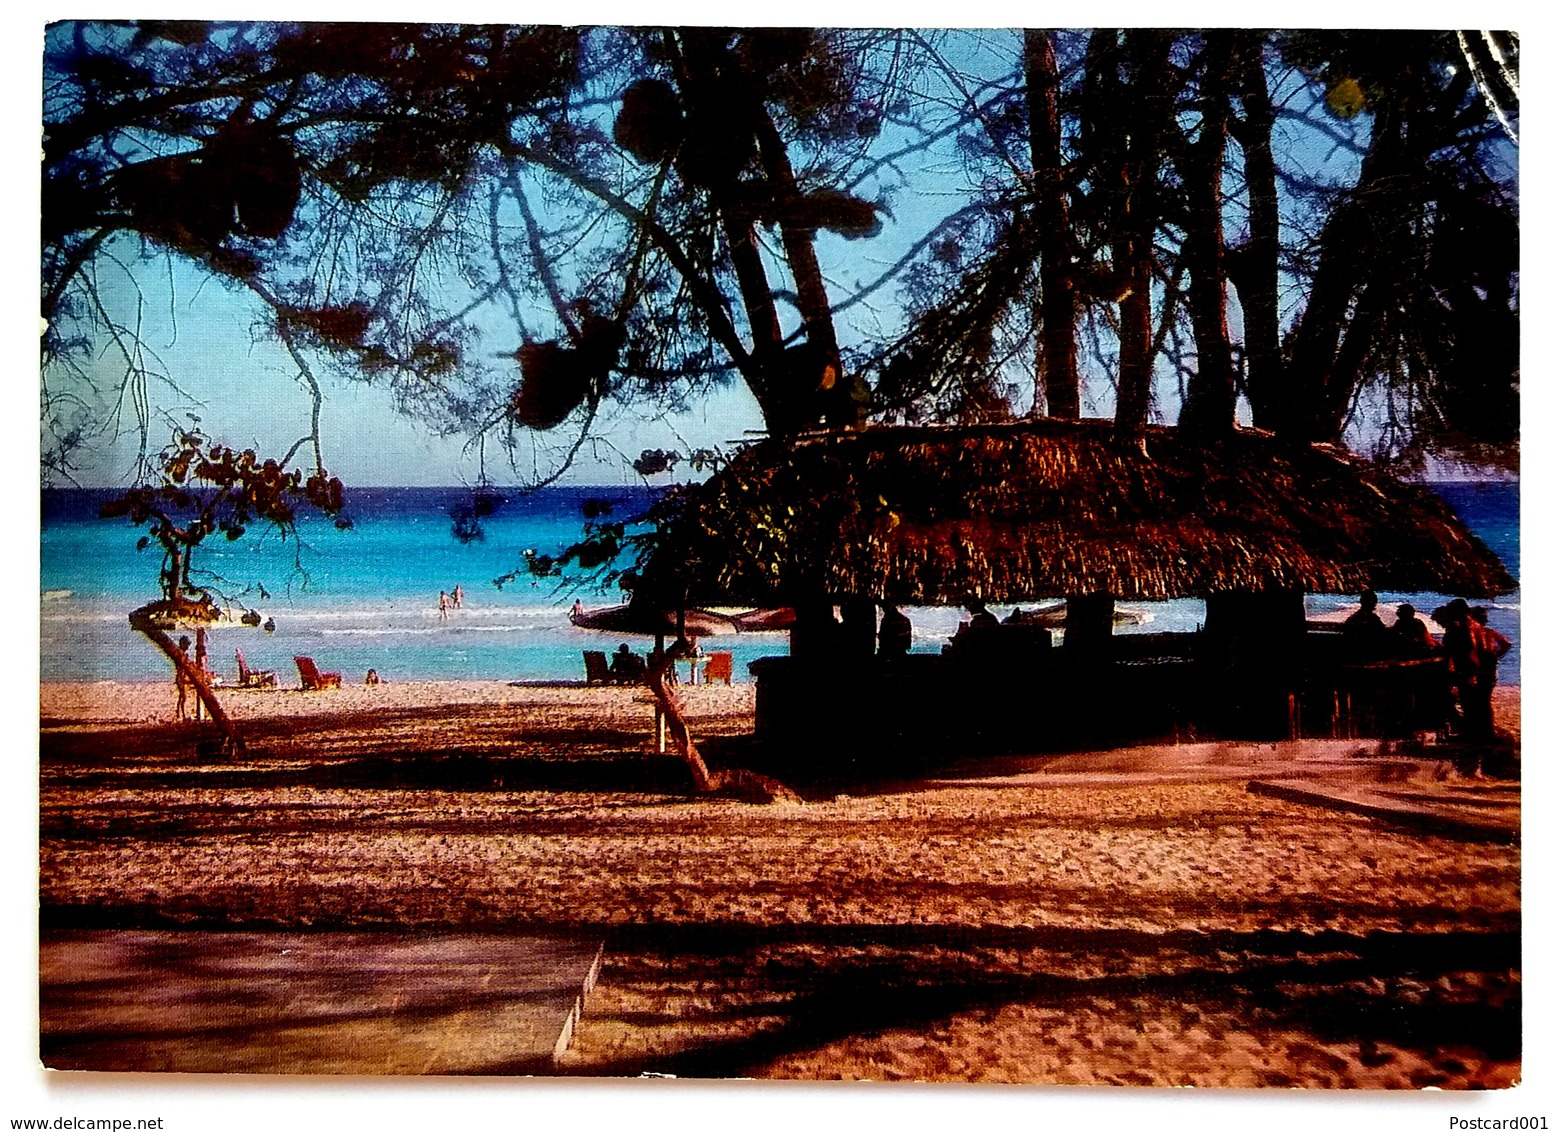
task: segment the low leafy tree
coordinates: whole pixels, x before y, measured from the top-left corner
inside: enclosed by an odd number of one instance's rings
[[[206,539],[218,533],[234,542],[255,525],[268,525],[284,539],[295,538],[298,509],[306,506],[334,518],[337,528],[349,529],[342,482],[319,468],[309,476],[254,453],[214,443],[197,429],[180,430],[156,458],[157,479],[131,488],[99,509],[103,519],[123,518],[148,532],[139,539],[138,550],[157,545],[163,553],[158,572],[159,598],[131,612],[129,622],[168,657],[222,729],[230,749],[242,749],[242,740],[215,695],[206,674],[175,645],[167,630],[181,626],[211,624],[221,616],[210,587],[197,582],[192,561]]]

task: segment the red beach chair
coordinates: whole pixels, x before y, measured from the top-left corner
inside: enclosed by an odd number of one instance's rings
[[[303,691],[318,690],[341,687],[342,678],[340,673],[321,673],[311,657],[295,656],[294,660],[300,673]]]
[[[712,684],[717,680],[721,680],[728,686],[732,683],[733,669],[733,654],[729,652],[712,652],[708,654],[704,672],[704,685]]]

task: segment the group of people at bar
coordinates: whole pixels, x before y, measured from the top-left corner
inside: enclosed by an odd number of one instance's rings
[[[1397,606],[1395,623],[1387,626],[1377,612],[1378,598],[1374,591],[1363,592],[1359,609],[1344,622],[1342,631],[1353,657],[1367,662],[1443,657],[1460,711],[1459,729],[1464,738],[1482,741],[1494,739],[1492,700],[1499,660],[1510,650],[1512,642],[1486,624],[1487,609],[1470,607],[1463,599],[1456,599],[1433,611],[1433,619],[1444,628],[1443,638],[1438,641],[1410,603]]]

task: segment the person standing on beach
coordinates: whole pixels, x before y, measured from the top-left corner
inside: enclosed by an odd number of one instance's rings
[[[1463,599],[1456,599],[1442,609],[1446,630],[1444,642],[1463,718],[1464,738],[1478,742],[1491,741],[1494,737],[1492,698],[1499,659],[1511,648],[1509,640],[1476,619]]]
[[[452,592],[452,605],[454,609],[460,609],[463,605],[463,589],[461,585],[457,583]]]
[[[1474,635],[1480,638],[1480,644],[1485,653],[1491,655],[1490,672],[1495,677],[1498,661],[1511,650],[1512,644],[1508,638],[1488,625],[1488,611],[1486,607],[1470,607],[1469,613]]]
[[[443,621],[448,619],[451,606],[451,600],[448,592],[441,590],[439,595],[438,604],[440,620]]]
[[[177,701],[175,711],[175,720],[182,722],[187,718],[187,701],[189,686],[189,678],[187,674],[185,664],[175,663],[175,684],[177,695]],[[181,635],[178,642],[178,649],[186,664],[189,662],[190,637]]]
[[[1469,610],[1469,627],[1479,655],[1479,708],[1486,725],[1487,737],[1491,739],[1496,737],[1493,714],[1492,698],[1497,682],[1497,670],[1499,662],[1512,648],[1512,642],[1502,634],[1487,625],[1487,611],[1485,607],[1474,607]]]

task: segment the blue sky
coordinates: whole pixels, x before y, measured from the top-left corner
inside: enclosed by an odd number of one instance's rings
[[[283,452],[308,431],[311,402],[291,359],[278,343],[251,329],[259,310],[257,302],[230,292],[185,263],[158,256],[132,273],[142,296],[143,338],[155,357],[154,367],[178,385],[163,383],[152,395],[181,422],[198,415],[202,429],[224,442],[266,453]],[[384,389],[353,382],[325,379],[321,426],[326,466],[350,485],[440,485],[475,481],[480,462],[467,437],[441,437],[397,412]],[[632,475],[613,448],[635,455],[644,448],[723,443],[762,423],[749,394],[739,384],[682,416],[658,423],[616,409],[603,413],[597,450],[585,453],[568,480],[580,483],[622,482]],[[136,420],[126,411],[116,440],[81,470],[83,484],[117,485],[133,468],[140,441]],[[154,420],[148,433],[153,450],[167,441],[169,425]],[[504,457],[495,443],[488,448],[489,468],[502,479]],[[105,355],[98,364],[106,383],[115,379],[117,358]],[[529,455],[522,443],[514,455],[523,468]],[[119,285],[129,303],[128,277]],[[132,253],[137,241],[126,240]]]

